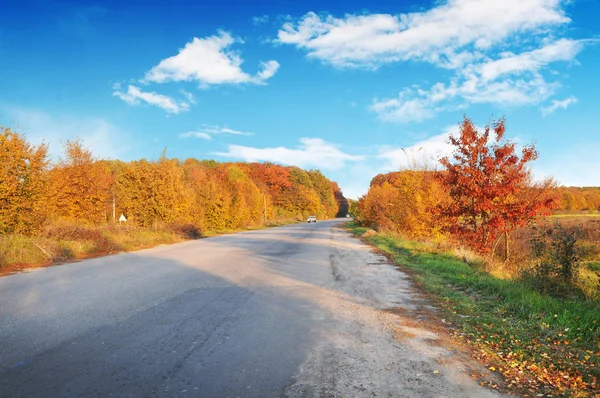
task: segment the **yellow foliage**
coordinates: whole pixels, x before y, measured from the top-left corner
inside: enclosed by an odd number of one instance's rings
[[[43,194],[45,190],[45,172],[47,164],[47,147],[44,143],[37,146],[30,145],[23,137],[7,128],[0,127],[0,234],[16,232],[21,233],[28,233],[36,229],[43,220],[44,207]]]
[[[39,227],[47,215],[54,224],[107,224],[123,213],[131,224],[156,227],[160,224],[190,224],[205,230],[218,230],[246,228],[260,223],[312,215],[335,216],[340,202],[346,202],[338,187],[318,171],[309,171],[267,163],[220,163],[210,160],[189,159],[182,163],[175,159],[167,159],[164,155],[157,161],[142,160],[129,162],[95,159],[79,139],[65,142],[63,158],[47,171],[46,145],[33,147],[23,138],[7,129],[1,129],[0,134],[0,157],[3,166],[0,170],[0,233],[15,232],[27,232]]]
[[[375,176],[367,194],[360,199],[357,205],[362,220],[368,225],[383,231],[388,231],[402,233],[412,238],[439,237],[441,233],[441,229],[434,216],[432,209],[438,204],[447,199],[447,195],[436,181],[432,172],[410,170]]]
[[[84,147],[79,139],[72,141],[66,141],[64,148],[64,158],[49,172],[48,201],[49,209],[53,219],[75,220],[84,223],[97,224],[107,221],[107,205],[112,177],[110,171],[105,164],[99,162],[94,159],[90,150]]]
[[[119,211],[123,213],[131,221],[144,226],[152,226],[159,222],[189,222],[189,211],[192,204],[193,194],[185,183],[183,170],[177,160],[170,160],[163,157],[157,162],[149,162],[145,160],[136,161],[126,164],[116,182],[117,202]]]
[[[263,216],[263,196],[258,188],[246,175],[242,170],[234,166],[229,166],[227,169],[228,173],[229,185],[232,195],[230,224],[229,228],[245,228],[260,223]]]

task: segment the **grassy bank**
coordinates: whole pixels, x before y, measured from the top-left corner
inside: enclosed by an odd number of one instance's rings
[[[37,236],[9,235],[0,235],[0,275],[10,274],[29,268],[52,265],[82,259],[147,248],[163,244],[171,244],[193,239],[243,231],[242,229],[233,229],[201,232],[196,228],[190,225],[183,225],[174,224],[159,226],[155,228],[143,228],[130,225],[124,225],[85,227],[74,225],[49,226]],[[278,226],[293,223],[297,220],[280,220],[244,229],[253,230]]]
[[[532,395],[543,394],[557,394],[575,396],[595,396],[600,394],[600,303],[596,301],[576,300],[560,300],[537,292],[518,280],[505,280],[496,278],[484,272],[480,266],[452,253],[439,250],[432,244],[408,241],[381,233],[362,238],[388,256],[392,261],[410,272],[424,291],[445,311],[453,326],[455,336],[473,348],[473,352],[490,370],[503,376],[506,388]],[[359,236],[365,232],[366,228],[349,223],[349,230]]]
[[[131,251],[163,244],[170,244],[200,236],[180,228],[170,228],[148,229],[126,226],[83,227],[67,225],[46,229],[38,236],[6,235],[0,236],[0,273],[9,273],[36,266],[45,266],[80,259],[105,255],[125,251]]]

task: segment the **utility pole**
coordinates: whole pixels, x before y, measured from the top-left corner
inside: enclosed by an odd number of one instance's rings
[[[112,197],[113,195],[112,202],[112,212],[113,224],[117,223],[116,222],[116,204],[115,195],[113,191]]]

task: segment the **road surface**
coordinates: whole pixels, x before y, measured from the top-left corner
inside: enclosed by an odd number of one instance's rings
[[[414,314],[427,305],[411,285],[410,279],[337,226],[341,220],[329,220],[221,236],[78,262],[0,278],[0,397],[154,397],[417,397],[497,396],[469,379],[465,359],[440,342],[436,333],[414,320]]]

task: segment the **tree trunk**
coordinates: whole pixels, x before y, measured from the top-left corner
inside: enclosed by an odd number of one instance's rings
[[[473,222],[473,230],[476,234],[477,230],[477,219],[476,215],[475,215],[472,216]],[[475,205],[474,207],[475,200],[476,199],[472,198],[472,208],[473,214],[475,214]]]
[[[509,257],[509,243],[508,238],[509,236],[507,231],[504,231],[504,261],[507,262]]]
[[[266,196],[264,193],[263,195],[264,213],[264,222],[265,226],[267,222],[267,209],[266,200]]]

